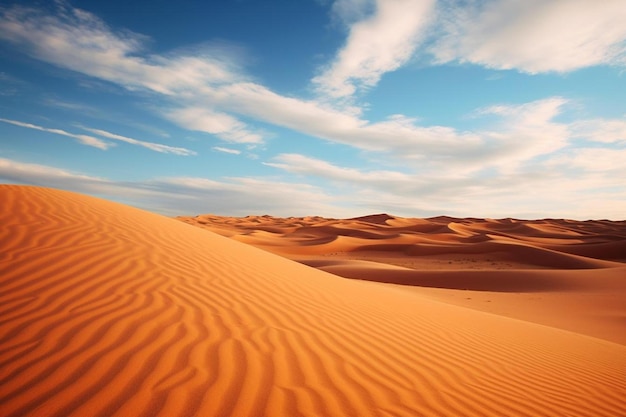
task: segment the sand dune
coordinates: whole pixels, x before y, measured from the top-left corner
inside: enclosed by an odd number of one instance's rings
[[[0,279],[0,414],[4,416],[525,416],[626,416],[626,347],[587,336],[442,303],[398,287],[372,282],[344,279],[177,221],[106,201],[57,190],[17,186],[0,186]]]
[[[204,215],[179,219],[187,222],[343,277],[411,286],[412,291],[449,303],[577,332],[626,345],[626,222],[598,221],[580,221],[549,219],[530,221],[511,219],[461,219],[443,216],[427,219],[399,218],[384,213],[345,220],[317,218],[277,218],[269,216],[249,216],[244,219]]]

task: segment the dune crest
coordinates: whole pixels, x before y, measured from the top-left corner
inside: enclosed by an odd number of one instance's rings
[[[452,304],[542,324],[601,338],[626,345],[626,221],[579,221],[552,219],[539,220],[456,218],[444,216],[422,219],[395,217],[385,213],[348,219],[329,219],[314,217],[284,219],[269,216],[238,218],[203,215],[178,219],[342,277],[402,285],[419,294]]]
[[[3,416],[375,416],[491,415],[496,416],[626,416],[626,347],[569,332],[453,306],[377,283],[342,279],[172,219],[95,198],[45,188],[4,185],[0,187],[0,282],[0,409]],[[298,238],[310,239],[310,230]]]

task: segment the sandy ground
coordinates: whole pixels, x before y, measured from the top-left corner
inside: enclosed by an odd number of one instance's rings
[[[398,284],[415,293],[452,304],[555,327],[604,339],[626,345],[626,222],[598,221],[489,219],[439,217],[427,219],[402,218],[380,214],[352,219],[327,219],[319,217],[293,218],[277,218],[269,216],[251,216],[239,218],[204,215],[178,218],[183,221],[343,277]]]
[[[0,416],[347,416],[626,416],[626,346],[599,338],[441,302],[408,287],[342,278],[178,221],[103,200],[67,192],[34,187],[0,185]],[[589,265],[590,272],[619,270],[619,259],[594,259],[557,249],[566,242],[555,240],[547,250]],[[578,291],[584,277],[574,278],[575,284],[567,284],[567,269],[546,283],[533,282],[533,290],[542,285],[554,292]],[[616,284],[617,274],[599,278],[603,285]],[[345,249],[341,238],[320,244]],[[268,238],[277,232],[265,231],[249,238]],[[401,231],[393,244],[409,244]],[[314,233],[303,230],[301,238],[309,241]],[[349,242],[370,236],[343,236]],[[404,272],[406,266],[382,266]],[[395,226],[388,227],[407,228],[400,218]],[[519,282],[496,288],[521,287]],[[323,258],[324,250],[311,259]]]

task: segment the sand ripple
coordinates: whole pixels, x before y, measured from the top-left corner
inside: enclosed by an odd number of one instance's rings
[[[626,347],[577,334],[448,305],[377,283],[342,279],[173,220],[106,201],[70,193],[34,187],[0,186],[0,280],[0,415],[7,416],[427,416],[471,415],[482,416],[626,416]]]

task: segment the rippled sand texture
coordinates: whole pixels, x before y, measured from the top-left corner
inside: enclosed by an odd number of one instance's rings
[[[277,256],[172,219],[78,194],[33,187],[0,186],[0,279],[0,415],[5,416],[445,416],[613,416],[626,415],[626,347],[582,335],[442,303],[396,287],[372,282],[344,279]]]
[[[600,221],[488,219],[439,217],[426,219],[402,218],[382,214],[350,219],[329,219],[318,217],[294,218],[279,218],[268,216],[250,216],[239,218],[203,215],[178,219],[343,277],[397,284],[403,284],[405,289],[448,303],[577,332],[626,345],[626,221]]]

